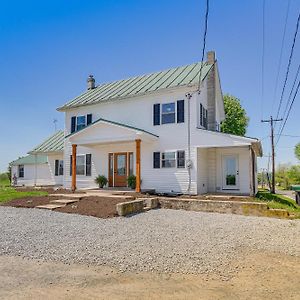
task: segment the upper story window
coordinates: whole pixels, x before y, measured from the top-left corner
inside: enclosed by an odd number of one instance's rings
[[[153,109],[153,125],[167,124],[174,123],[183,123],[184,121],[184,100],[179,100],[175,102],[174,102],[159,104],[154,104]]]
[[[20,178],[24,178],[24,165],[19,165],[18,168],[18,177]]]
[[[76,123],[76,129],[77,131],[85,127],[86,125],[86,116],[77,116]]]
[[[86,115],[72,116],[71,119],[71,133],[72,133],[76,131],[80,130],[85,127],[92,123],[92,114],[88,114]]]
[[[162,124],[173,123],[175,123],[175,102],[171,103],[162,104],[162,113],[161,120]]]
[[[206,129],[208,128],[208,124],[207,119],[208,119],[207,114],[208,114],[207,109],[206,110],[202,104],[201,102],[200,105],[200,126],[205,128]]]

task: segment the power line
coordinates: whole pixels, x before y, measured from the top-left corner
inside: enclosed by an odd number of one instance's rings
[[[290,53],[287,69],[284,82],[283,87],[281,94],[279,105],[277,112],[276,118],[278,118],[282,104],[284,92],[285,90],[288,77],[291,63],[293,55],[294,49],[295,44],[298,32],[299,25],[300,19],[300,13],[299,13],[296,25],[296,28],[293,40],[293,42]]]
[[[206,0],[206,5],[205,22],[204,32],[203,41],[202,55],[201,62],[200,71],[199,75],[198,92],[200,92],[201,80],[203,64],[205,52],[206,46],[206,39],[208,27],[208,23],[209,7],[209,0]]]
[[[280,139],[282,133],[289,117],[291,110],[297,95],[300,85],[300,79],[296,88],[294,96],[289,108],[288,112],[283,125],[280,130],[279,134],[276,144],[276,147]]]
[[[290,105],[291,100],[293,91],[294,91],[294,88],[296,84],[300,70],[300,64],[299,64],[296,74],[293,84],[293,85],[290,92],[286,106],[284,112],[283,117],[285,118],[286,113],[289,105]]]
[[[282,39],[281,43],[281,47],[280,51],[278,67],[277,72],[275,83],[275,85],[273,97],[273,107],[274,107],[278,85],[279,74],[280,72],[282,60],[282,57],[284,44],[286,33],[287,22],[289,13],[290,3],[292,1],[288,0],[287,8],[285,18],[285,22],[284,26]]]
[[[264,70],[265,52],[265,0],[263,0],[262,19],[262,47],[261,66],[261,118],[263,118],[263,113],[264,109],[263,105],[264,99]]]

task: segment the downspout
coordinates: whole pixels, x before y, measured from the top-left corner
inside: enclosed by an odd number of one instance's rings
[[[188,93],[187,92],[186,97],[188,101],[188,114],[187,118],[188,128],[187,140],[188,152],[188,159],[186,165],[186,166],[188,170],[188,184],[187,193],[190,194],[191,194],[191,170],[192,166],[191,155],[191,130],[190,105],[190,99],[192,98],[192,94]]]
[[[35,168],[34,171],[35,169],[34,174],[34,186],[36,186],[37,182],[37,154],[34,154],[34,163],[35,161],[34,166]]]

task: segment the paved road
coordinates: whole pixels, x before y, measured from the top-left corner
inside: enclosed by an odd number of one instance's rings
[[[276,193],[282,195],[286,196],[294,200],[295,200],[295,196],[294,191],[288,190],[276,190]]]

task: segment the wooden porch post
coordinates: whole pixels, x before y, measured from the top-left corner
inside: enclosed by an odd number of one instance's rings
[[[139,139],[137,139],[135,140],[136,144],[136,192],[138,192],[138,194],[141,190],[141,140]]]
[[[78,145],[74,144],[72,146],[72,191],[74,192],[76,189],[76,160],[77,150],[77,146]]]

